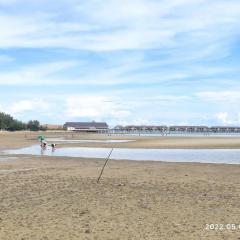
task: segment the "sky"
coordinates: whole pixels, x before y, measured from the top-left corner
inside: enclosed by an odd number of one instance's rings
[[[38,119],[43,124],[62,124],[67,121],[106,121],[110,126],[134,124],[197,125],[240,125],[240,0],[87,0],[0,0],[0,111],[8,113],[20,120]]]

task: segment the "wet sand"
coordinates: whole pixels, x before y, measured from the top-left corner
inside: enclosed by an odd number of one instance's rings
[[[0,239],[9,240],[44,240],[114,239],[145,239],[182,240],[209,239],[213,240],[224,239],[240,239],[240,228],[235,230],[206,230],[206,224],[240,224],[240,165],[211,164],[122,161],[110,161],[105,170],[101,181],[98,185],[96,181],[104,161],[99,159],[87,159],[58,157],[36,157],[22,156],[18,159],[0,160]],[[10,148],[31,145],[34,141],[34,135],[30,135],[24,140],[22,133],[1,135],[0,136],[1,147]],[[238,144],[238,138],[234,144]],[[81,138],[86,139],[87,135]]]
[[[38,142],[36,137],[42,134],[49,138],[62,138],[70,140],[135,140],[131,142],[119,143],[80,143],[68,144],[67,147],[108,147],[110,146],[114,148],[153,148],[160,149],[158,148],[181,149],[234,149],[232,148],[239,149],[240,147],[240,135],[237,137],[173,137],[175,136],[167,137],[153,137],[117,135],[97,134],[72,133],[70,132],[42,132],[44,133],[22,132],[12,133],[0,132],[0,150],[3,149],[15,148],[27,146],[39,143]],[[59,148],[67,145],[59,143],[58,146]]]

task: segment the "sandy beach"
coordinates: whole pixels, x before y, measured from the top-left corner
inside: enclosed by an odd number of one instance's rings
[[[107,147],[111,146],[114,148],[134,148],[167,149],[165,148],[172,149],[240,149],[240,135],[237,137],[203,137],[205,136],[197,137],[177,137],[173,136],[161,137],[151,137],[124,135],[91,134],[85,133],[57,132],[45,132],[41,133],[33,132],[0,132],[0,149],[10,149],[27,146],[35,144],[38,144],[37,137],[42,134],[48,138],[53,139],[57,139],[78,140],[132,140],[131,142],[121,143],[111,143],[111,145],[108,143],[94,143],[68,144],[67,146],[72,147]],[[59,148],[67,145],[58,144]]]
[[[130,0],[126,1],[116,0],[0,0],[0,222],[0,240],[240,240],[240,110],[239,106],[240,96],[240,0]]]
[[[9,240],[18,239],[22,240],[109,239],[145,239],[182,240],[209,239],[213,240],[224,239],[240,239],[240,205],[239,201],[240,193],[240,165],[154,162],[146,161],[109,161],[99,185],[96,181],[104,162],[100,159],[86,159],[65,157],[23,156],[18,158],[2,159],[0,155],[0,239]],[[90,135],[84,135],[73,136],[68,133],[46,133],[51,137],[65,137],[71,139],[131,139],[137,142],[114,144],[114,147],[146,148],[240,148],[240,138],[154,138]],[[40,133],[24,133],[0,133],[1,150],[32,145],[37,143],[36,137]],[[222,224],[222,229],[208,230],[208,224]],[[107,144],[84,144],[80,146],[103,146]],[[228,224],[235,224],[236,229],[230,228]]]

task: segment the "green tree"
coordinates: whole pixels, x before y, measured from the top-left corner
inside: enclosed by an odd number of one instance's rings
[[[31,130],[32,131],[36,131],[40,130],[41,126],[40,128],[40,124],[39,121],[35,120],[30,120],[27,125],[27,129]]]
[[[27,124],[18,120],[14,119],[11,115],[0,112],[0,130],[13,131],[26,130],[28,129],[32,131],[44,130],[40,125],[39,121],[35,120],[30,120]]]
[[[16,131],[17,130],[25,130],[26,128],[26,124],[13,118],[13,117],[8,114],[6,114],[2,112],[0,112],[0,130]]]

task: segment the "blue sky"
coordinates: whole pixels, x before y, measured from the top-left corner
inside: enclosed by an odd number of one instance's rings
[[[67,121],[107,121],[110,125],[123,124],[168,124],[240,125],[240,83],[239,78],[240,66],[240,1],[236,0],[101,0],[79,0],[0,0],[0,110],[11,114],[21,120],[37,119],[44,123],[63,123]]]

